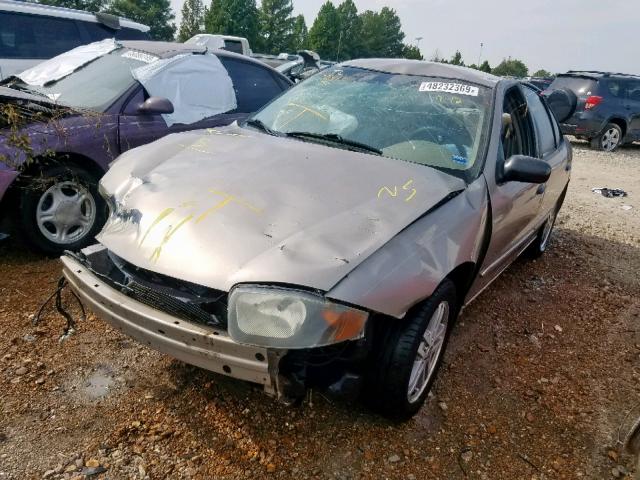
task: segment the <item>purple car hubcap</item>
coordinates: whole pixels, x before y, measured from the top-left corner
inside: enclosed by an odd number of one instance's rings
[[[36,215],[37,224],[44,237],[56,244],[69,244],[80,240],[88,234],[94,224],[96,216],[96,206],[94,198],[86,188],[74,181],[64,181],[56,184],[47,189],[41,197],[38,203]]]

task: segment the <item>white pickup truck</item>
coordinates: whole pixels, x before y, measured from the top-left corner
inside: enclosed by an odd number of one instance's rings
[[[252,52],[248,41],[246,38],[233,36],[212,34],[198,34],[184,42],[187,44],[194,44],[204,46],[211,50],[217,49],[221,49],[248,56],[252,56]]]

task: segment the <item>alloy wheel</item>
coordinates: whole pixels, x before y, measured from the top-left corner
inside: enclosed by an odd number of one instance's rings
[[[434,373],[441,354],[446,336],[449,318],[449,305],[447,301],[442,301],[435,310],[427,326],[417,350],[409,380],[407,392],[407,398],[410,403],[416,402],[420,398]]]
[[[609,152],[613,150],[617,147],[620,142],[620,132],[615,128],[609,128],[602,136],[601,141],[602,149]]]

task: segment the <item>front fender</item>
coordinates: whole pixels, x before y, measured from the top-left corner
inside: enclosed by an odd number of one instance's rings
[[[460,194],[410,225],[379,249],[326,294],[328,298],[364,307],[370,310],[402,319],[410,308],[430,296],[444,278],[458,266],[467,262],[477,263],[481,251],[483,237],[488,216],[488,197],[485,182],[480,178],[471,184]]]

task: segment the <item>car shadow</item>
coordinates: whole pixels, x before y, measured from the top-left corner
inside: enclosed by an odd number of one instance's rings
[[[461,461],[461,454],[472,450],[476,458],[492,458],[491,463],[509,464],[504,478],[554,468],[552,462],[562,462],[562,471],[610,472],[611,467],[605,454],[595,454],[615,443],[613,436],[624,415],[640,395],[640,385],[633,379],[631,364],[636,346],[640,344],[640,330],[635,316],[640,310],[640,248],[560,228],[556,231],[550,251],[540,260],[519,259],[461,314],[431,398],[415,418],[403,424],[393,423],[367,410],[362,404],[330,400],[318,391],[298,406],[288,407],[265,395],[260,388],[173,361],[168,374],[178,388],[162,400],[196,438],[203,440],[231,462],[239,455],[267,464],[275,459],[289,467],[367,473],[369,467],[388,473],[397,467],[386,458],[371,457],[372,452],[387,451],[415,464],[410,471],[453,478],[467,478],[467,470],[486,468],[481,460]],[[558,447],[563,453],[558,461]]]

